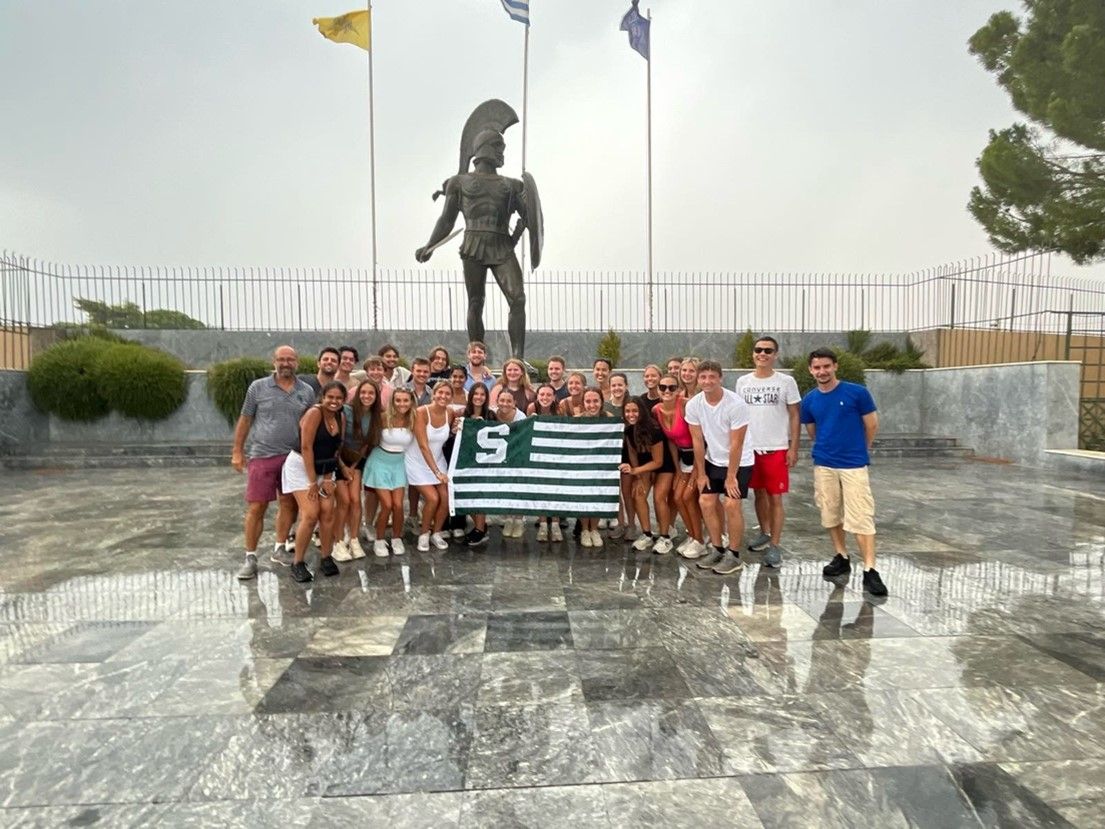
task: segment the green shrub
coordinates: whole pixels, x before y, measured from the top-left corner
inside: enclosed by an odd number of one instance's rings
[[[840,352],[838,356],[838,365],[837,376],[839,380],[865,385],[865,367],[862,359],[851,352]],[[803,396],[817,385],[808,368],[808,358],[803,356],[795,356],[785,360],[783,364],[785,368],[791,369],[800,391]]]
[[[94,337],[81,337],[56,344],[33,359],[27,375],[28,388],[35,406],[40,410],[70,421],[92,421],[107,415],[111,407],[98,388],[93,373],[96,360],[102,353],[113,346],[108,340]]]
[[[737,341],[734,348],[733,359],[733,368],[754,368],[755,366],[753,359],[753,348],[756,341],[756,336],[752,330],[748,329]]]
[[[183,404],[187,395],[187,385],[184,365],[175,357],[155,349],[135,344],[115,344],[102,351],[95,360],[93,374],[98,390],[111,408],[124,416],[146,420],[161,420],[167,418]]]
[[[845,333],[847,346],[845,350],[856,355],[862,355],[867,350],[872,338],[872,332],[865,330],[852,330]]]
[[[203,323],[179,311],[166,309],[153,309],[145,311],[133,302],[125,302],[115,305],[91,299],[77,298],[73,301],[77,307],[86,314],[91,325],[119,329],[167,329],[194,330],[207,328]]]
[[[548,374],[548,360],[531,359],[527,361],[537,372],[537,379],[539,383],[547,383],[549,379]]]
[[[207,392],[217,408],[230,425],[234,425],[239,417],[249,385],[254,381],[272,373],[273,369],[272,364],[261,359],[248,357],[243,357],[212,365],[207,372]],[[317,368],[308,373],[317,372]]]
[[[612,368],[616,368],[621,360],[621,338],[613,329],[609,329],[607,333],[598,344],[596,355],[609,361]]]
[[[298,358],[297,374],[316,375],[318,372],[318,365],[317,358],[309,355],[303,355]],[[273,371],[271,363],[267,365],[267,372]]]

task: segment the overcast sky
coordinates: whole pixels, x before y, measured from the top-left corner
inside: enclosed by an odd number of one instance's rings
[[[57,262],[115,264],[365,265],[370,261],[367,64],[363,51],[323,40],[310,19],[352,10],[347,0],[195,0],[173,3],[126,0],[0,0],[0,247]],[[988,242],[965,208],[987,132],[1016,119],[1005,95],[966,51],[966,40],[996,9],[1018,8],[1011,0],[652,0],[656,270],[905,271],[989,252]],[[630,0],[532,0],[528,166],[540,186],[546,212],[546,266],[642,270],[645,265],[645,64],[617,28]],[[439,211],[429,196],[455,169],[460,128],[472,107],[488,97],[502,97],[521,112],[523,27],[507,17],[498,0],[377,0],[374,39],[379,263],[410,268]],[[507,131],[507,175],[520,174],[521,126]],[[1052,272],[1101,276],[1105,268],[1079,269],[1056,259]],[[432,260],[437,267],[457,265],[455,243]]]

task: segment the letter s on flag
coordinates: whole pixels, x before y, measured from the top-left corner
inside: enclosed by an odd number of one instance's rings
[[[479,463],[487,463],[496,464],[501,463],[506,459],[507,451],[507,442],[504,437],[509,434],[509,425],[505,423],[482,428],[477,432],[477,442],[479,446],[493,451],[476,453],[475,460]]]

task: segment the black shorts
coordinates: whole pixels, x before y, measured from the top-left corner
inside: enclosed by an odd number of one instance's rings
[[[676,467],[669,442],[665,439],[662,443],[663,448],[662,463],[661,467],[657,470],[655,474],[674,474],[676,471]]]
[[[728,470],[724,467],[717,466],[705,460],[705,470],[708,482],[707,487],[702,491],[706,494],[726,495],[725,480]],[[741,499],[747,498],[754,465],[739,467],[736,476]]]

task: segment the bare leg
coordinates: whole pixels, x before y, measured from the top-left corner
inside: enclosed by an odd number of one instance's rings
[[[847,558],[848,554],[845,541],[845,536],[842,525],[839,525],[834,527],[828,528],[835,552]]]
[[[336,524],[336,515],[339,507],[335,502],[335,498],[331,497],[319,500],[320,546],[322,559],[331,556],[334,539],[334,531]]]
[[[760,489],[755,489],[754,494],[755,512],[761,533],[771,536],[773,531],[771,504],[771,497],[766,490]]]
[[[284,496],[283,494],[278,497],[278,509],[276,517],[276,540],[283,543],[291,533],[297,509],[294,495],[289,494]]]
[[[359,539],[362,516],[361,496],[362,490],[362,472],[354,470],[353,478],[349,485],[349,497],[348,509],[344,528],[351,539]]]
[[[855,536],[861,553],[863,557],[865,569],[869,569],[874,568],[876,555],[875,546],[875,535],[857,534]]]
[[[709,538],[709,543],[716,547],[721,547],[722,523],[719,504],[719,495],[703,492],[699,497],[699,503],[702,514]]]
[[[653,498],[658,521],[660,534],[665,536],[669,534],[672,514],[671,507],[671,500],[673,477],[672,473],[660,473],[655,477],[654,494]]]
[[[633,488],[633,502],[638,520],[642,529],[646,533],[651,533],[651,525],[648,502],[648,495],[651,489],[651,475],[638,476]]]
[[[422,517],[419,532],[423,534],[441,529],[438,520],[441,504],[441,499],[438,485],[418,485],[417,490],[424,502]]]
[[[772,540],[772,544],[778,546],[780,542],[785,519],[785,511],[783,501],[783,495],[770,495],[770,528],[769,532]]]
[[[724,506],[729,538],[729,549],[738,555],[743,545],[744,523],[742,508],[743,500],[739,498],[726,497]]]
[[[298,505],[299,521],[295,538],[295,547],[294,562],[299,563],[303,562],[319,512],[318,501],[311,501],[308,497],[308,491],[304,490],[294,493]]]
[[[364,513],[363,520],[366,525],[371,525],[375,528],[377,512],[379,505],[379,498],[375,489],[368,489],[364,491]]]
[[[263,528],[264,519],[268,506],[268,502],[249,502],[245,513],[244,524],[245,546],[247,553],[255,553]]]
[[[377,493],[380,508],[376,521],[376,532],[378,540],[383,540],[388,523],[392,516],[394,507],[392,501],[394,497],[392,491],[380,489]],[[400,522],[397,529],[393,528],[393,538],[400,538],[402,533],[402,507],[400,503],[399,509],[400,515]]]

